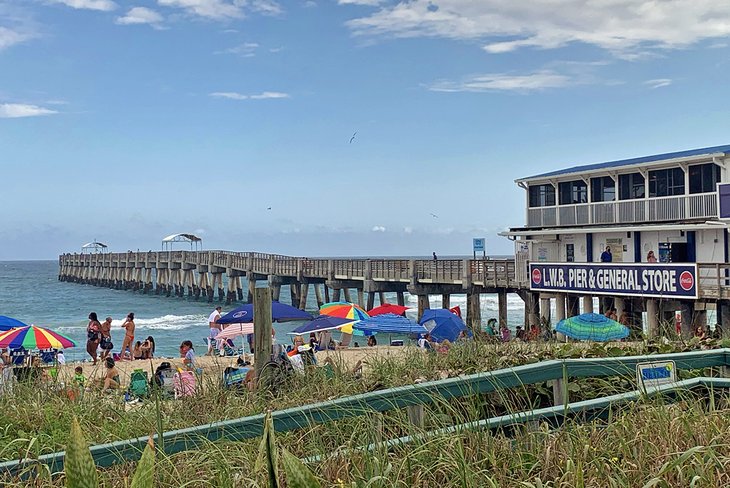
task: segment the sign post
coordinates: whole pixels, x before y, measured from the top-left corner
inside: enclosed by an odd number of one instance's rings
[[[482,253],[482,258],[486,258],[486,249],[485,244],[486,238],[473,238],[473,255],[475,260],[477,257],[477,253],[480,252]]]

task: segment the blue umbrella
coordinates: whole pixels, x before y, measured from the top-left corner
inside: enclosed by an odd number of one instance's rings
[[[430,333],[432,338],[439,342],[446,340],[453,342],[457,340],[461,331],[465,331],[468,337],[471,337],[472,335],[461,318],[452,312],[446,309],[425,309],[419,323],[427,328],[431,325]],[[433,323],[427,325],[430,321]]]
[[[396,314],[388,313],[367,318],[358,322],[354,326],[355,329],[360,330],[368,334],[382,333],[395,334],[425,334],[428,330],[423,326],[405,317]]]
[[[7,331],[14,328],[26,327],[28,325],[16,319],[9,317],[0,315],[0,331]]]
[[[352,323],[353,319],[347,319],[338,317],[334,317],[326,315],[320,315],[315,319],[300,326],[293,330],[292,334],[302,334],[340,328],[344,325]]]
[[[311,320],[312,316],[308,313],[291,306],[276,301],[272,301],[272,320],[278,322],[304,320]],[[246,304],[223,315],[218,321],[219,324],[246,323],[253,322],[254,315],[253,304]]]
[[[580,315],[561,320],[556,327],[556,331],[574,339],[580,340],[607,341],[622,339],[629,335],[629,329],[625,326],[603,315],[592,313],[586,313]]]

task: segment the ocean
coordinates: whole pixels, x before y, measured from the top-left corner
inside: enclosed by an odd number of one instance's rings
[[[112,333],[116,353],[119,349],[125,333],[120,324],[129,312],[134,312],[138,339],[154,336],[158,355],[172,357],[177,355],[180,342],[190,339],[201,354],[205,349],[203,339],[208,333],[207,317],[216,305],[222,305],[224,313],[241,304],[237,302],[227,306],[217,300],[212,304],[203,299],[172,297],[121,290],[58,281],[58,261],[0,262],[0,314],[61,332],[77,342],[78,346],[65,352],[68,360],[78,360],[87,358],[85,351],[87,317],[90,312],[95,311],[101,320],[108,316],[114,318]],[[510,294],[507,301],[509,326],[513,329],[524,322],[523,301],[516,295]],[[497,317],[497,295],[481,295],[482,322]],[[296,322],[275,324],[278,342],[290,342],[289,332],[301,324]],[[406,294],[406,305],[415,307],[406,314],[415,319],[417,312],[417,297]],[[462,311],[466,313],[466,295],[452,295],[451,306],[461,306]],[[315,295],[310,291],[306,309],[312,313],[318,311]],[[280,299],[284,303],[291,303],[288,287],[282,287]],[[441,308],[441,295],[430,297],[430,308]],[[396,303],[396,294],[386,293],[387,302]],[[247,282],[242,287],[247,290]]]

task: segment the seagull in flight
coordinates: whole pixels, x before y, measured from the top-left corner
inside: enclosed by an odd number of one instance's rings
[[[356,133],[355,131],[349,141],[350,144],[354,141],[357,133],[357,130]]]
[[[268,206],[270,207],[267,207],[267,210],[270,210],[268,211],[272,210],[272,207]]]
[[[434,218],[438,219],[439,218],[438,215],[434,214],[435,213],[430,213],[430,215]]]

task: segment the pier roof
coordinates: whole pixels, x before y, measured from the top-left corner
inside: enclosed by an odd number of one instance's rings
[[[721,145],[682,151],[647,156],[635,158],[605,162],[577,166],[518,179],[517,182],[522,182],[535,179],[553,177],[577,173],[582,173],[627,166],[686,158],[708,155],[722,155],[730,153],[730,145]]]

